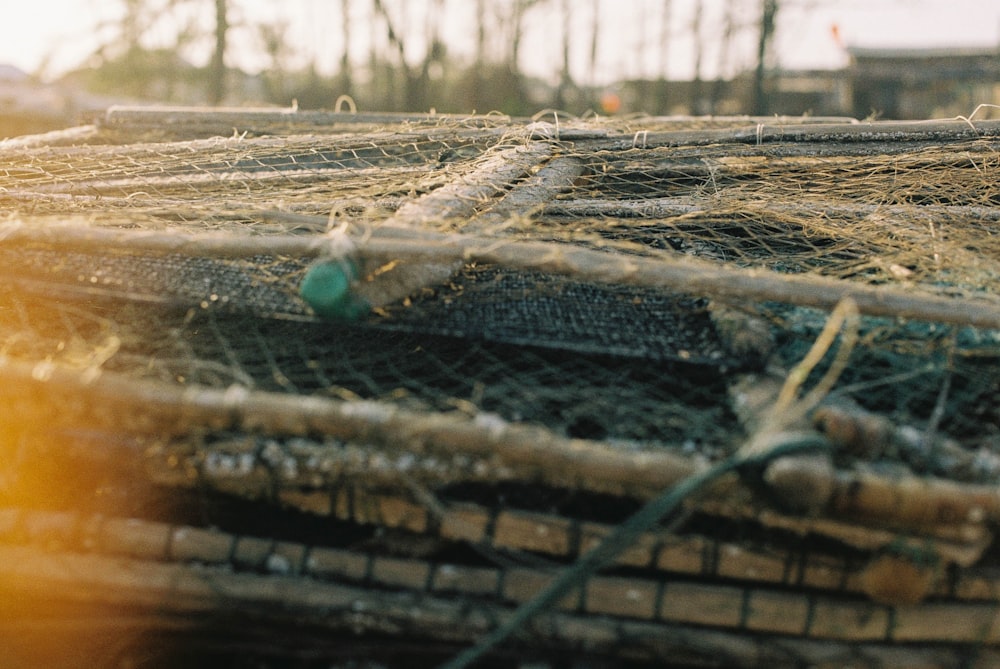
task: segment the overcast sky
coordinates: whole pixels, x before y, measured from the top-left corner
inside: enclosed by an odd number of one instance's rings
[[[873,47],[992,46],[1000,44],[1000,0],[781,0],[775,43],[777,62],[785,68],[837,68],[847,63],[842,45]],[[671,78],[688,79],[694,76],[697,50],[694,15],[698,0],[568,0],[574,11],[571,24],[574,77],[580,82],[601,84],[625,78],[657,77],[665,67]],[[0,23],[0,61],[52,78],[82,63],[111,32],[99,28],[121,14],[121,3],[114,0],[7,0]],[[339,0],[230,0],[236,17],[246,25],[280,18],[288,22],[288,34],[297,51],[296,66],[311,60],[328,72],[338,61],[342,49]],[[727,75],[753,64],[753,25],[761,0],[701,0],[701,77],[713,78],[720,69]],[[561,25],[558,10],[563,0],[548,0],[528,16],[521,68],[532,75],[554,77],[561,58]],[[475,0],[444,0],[447,13],[441,28],[453,55],[473,54]],[[408,31],[414,59],[421,55],[422,14],[428,0],[383,0],[398,24]],[[226,62],[252,71],[266,66],[253,30],[235,33]],[[351,0],[357,61],[362,61],[372,37],[370,0]],[[728,6],[744,28],[727,53],[718,51]],[[597,65],[591,73],[588,54],[595,10],[600,22]],[[203,25],[211,26],[211,0],[203,0]],[[192,60],[207,59],[207,42],[190,53]],[[173,30],[165,24],[159,32],[159,38],[169,40]],[[502,8],[505,0],[492,0],[488,5]],[[830,28],[839,28],[840,45]],[[667,22],[662,8],[671,6]]]

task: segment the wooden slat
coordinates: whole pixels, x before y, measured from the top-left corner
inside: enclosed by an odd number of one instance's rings
[[[36,622],[31,617],[4,615],[15,604],[55,594],[61,601],[86,603],[101,618],[107,608],[127,606],[133,611],[149,611],[146,617],[131,616],[132,623],[142,620],[144,629],[172,628],[181,620],[190,630],[202,619],[191,614],[209,614],[217,621],[237,612],[248,613],[275,624],[301,623],[304,617],[324,634],[349,631],[353,640],[366,631],[380,633],[388,629],[405,629],[423,639],[469,643],[511,615],[509,607],[483,601],[425,596],[419,598],[329,582],[230,571],[189,564],[165,564],[93,555],[54,553],[32,548],[0,546],[4,598],[0,599],[0,633],[21,635]],[[882,642],[831,642],[617,618],[553,612],[544,614],[525,634],[532,641],[558,648],[650,660],[695,662],[714,667],[797,667],[879,669],[901,668],[984,669],[1000,664],[1000,653],[992,647],[937,644],[911,644],[896,647]],[[46,621],[50,639],[58,639],[61,624],[71,623],[78,629],[102,630],[100,618]]]
[[[361,586],[492,599],[518,604],[530,601],[556,577],[555,569],[520,567],[473,567],[407,558],[238,535],[192,527],[175,527],[147,521],[6,510],[0,514],[0,551],[15,551],[18,545],[59,554],[77,547],[108,559],[150,561],[166,565],[199,564],[280,577],[305,576],[305,583],[349,582]],[[916,606],[888,607],[851,596],[840,597],[754,585],[725,585],[697,580],[677,580],[661,573],[655,577],[598,575],[586,579],[579,590],[568,593],[558,605],[561,610],[640,620],[657,620],[735,630],[849,641],[941,642],[971,644],[1000,644],[1000,603],[948,602],[938,600]],[[207,601],[183,601],[180,609],[214,607]],[[73,589],[73,572],[58,575]],[[12,575],[10,567],[0,568],[0,582]],[[52,527],[50,532],[25,532],[25,528]],[[210,582],[218,581],[217,572],[206,572],[203,577]]]
[[[342,474],[361,474],[373,484],[380,479],[398,484],[399,470],[392,457],[414,458],[432,454],[489,459],[493,466],[481,469],[480,480],[540,480],[561,488],[587,486],[597,492],[649,496],[696,472],[703,465],[665,449],[623,450],[595,440],[567,438],[541,426],[509,422],[494,416],[470,417],[458,412],[439,414],[408,411],[385,402],[351,401],[250,390],[235,386],[225,389],[176,385],[132,378],[107,372],[69,370],[45,363],[33,364],[0,357],[0,402],[16,404],[18,419],[54,426],[77,426],[81,423],[123,434],[164,438],[193,431],[231,429],[253,434],[320,435],[387,451],[379,467],[365,459],[351,467],[352,459],[324,451],[323,447],[286,456],[299,470],[333,483]],[[150,458],[162,460],[163,466],[149,468],[154,477],[159,470],[169,480],[190,485],[223,483],[231,491],[241,480],[233,475],[208,475],[197,466],[205,454],[181,447],[150,452]],[[256,495],[276,482],[271,474],[257,481],[247,479]],[[445,469],[447,482],[459,481],[468,468]],[[265,462],[255,462],[253,474],[264,477],[269,470]],[[307,465],[312,455],[330,471]],[[245,453],[253,454],[256,448],[248,442]],[[190,470],[201,479],[188,480]],[[227,446],[227,456],[235,453]]]
[[[808,622],[805,633],[809,637],[825,639],[837,639],[848,638],[859,641],[871,641],[891,638],[891,613],[889,607],[862,601],[842,601],[818,597],[810,599],[811,607],[807,618]]]
[[[371,230],[363,243],[356,246],[358,256],[420,263],[481,262],[516,269],[547,272],[605,284],[641,286],[721,299],[736,303],[743,301],[776,301],[831,310],[846,296],[854,300],[861,314],[915,319],[993,329],[1000,328],[1000,305],[987,298],[961,299],[885,286],[876,286],[816,276],[785,274],[766,270],[734,268],[728,264],[674,254],[651,257],[617,254],[550,242],[484,239],[473,235],[445,234],[421,230],[421,239],[403,239],[388,225]],[[219,257],[247,257],[263,254],[314,257],[342,253],[343,242],[324,236],[239,236],[214,234],[192,235],[179,232],[147,232],[62,227],[33,228],[8,221],[2,240],[4,244],[39,242],[104,253],[114,246],[131,252],[178,253]]]

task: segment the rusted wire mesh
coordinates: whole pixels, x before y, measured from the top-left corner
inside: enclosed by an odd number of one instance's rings
[[[699,665],[991,666],[998,645],[994,529],[1000,512],[1000,237],[997,233],[998,123],[854,123],[833,119],[648,119],[535,122],[498,118],[114,109],[95,127],[0,143],[0,406],[3,410],[0,529],[0,587],[22,602],[0,615],[3,624],[72,633],[105,616],[132,642],[94,650],[98,663],[164,666],[183,648],[201,648],[184,662],[255,656],[260,663],[373,661],[431,667],[505,620],[559,571],[605,539],[642,504],[724,458],[808,438],[826,450],[743,467],[686,502],[683,514],[644,531],[602,574],[584,574],[573,594],[520,630],[516,642],[491,660],[573,665],[575,652],[643,666],[668,660]],[[293,649],[258,630],[304,623]],[[361,641],[354,656],[328,643],[330,633]],[[834,320],[850,310],[836,345],[824,337]]]

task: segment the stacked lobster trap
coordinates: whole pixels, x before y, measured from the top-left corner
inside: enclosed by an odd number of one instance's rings
[[[1000,562],[994,541],[1000,502],[1000,122],[859,123],[843,119],[543,119],[123,108],[110,110],[93,126],[0,142],[0,628],[4,666],[453,666],[677,666],[986,667],[1000,664]]]

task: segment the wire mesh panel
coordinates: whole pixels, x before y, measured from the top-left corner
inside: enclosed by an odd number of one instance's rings
[[[505,118],[115,109],[94,127],[0,143],[0,411],[0,553],[1,624],[23,635],[11,662],[121,666],[250,666],[435,666],[498,629],[513,635],[482,662],[577,666],[596,657],[612,666],[992,666],[998,642],[995,526],[1000,514],[1000,244],[996,229],[997,123],[858,123],[834,119],[649,119],[531,122]],[[67,643],[37,644],[41,629]]]

